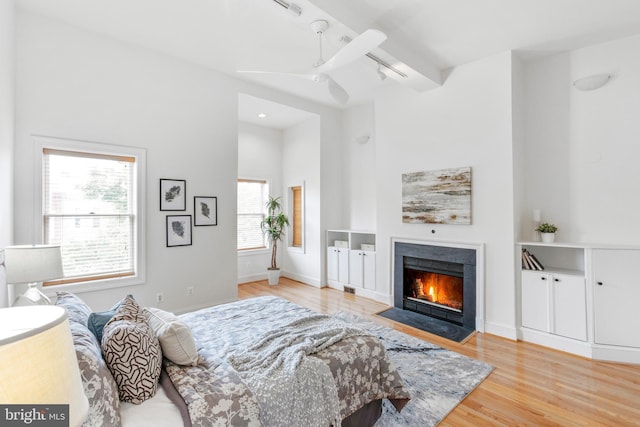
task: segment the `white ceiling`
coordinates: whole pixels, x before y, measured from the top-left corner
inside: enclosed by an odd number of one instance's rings
[[[244,79],[280,89],[331,106],[338,107],[324,86],[313,82],[286,76],[237,74],[240,69],[298,72],[310,69],[318,57],[318,42],[308,23],[319,18],[327,19],[331,25],[325,34],[324,59],[328,58],[345,44],[337,40],[343,35],[354,37],[371,27],[387,33],[388,39],[372,53],[409,72],[413,87],[431,88],[438,87],[442,70],[508,50],[515,50],[527,58],[573,49],[626,36],[640,33],[640,0],[311,0],[292,0],[303,9],[301,16],[295,16],[272,0],[17,0],[17,6],[67,23],[174,56]],[[331,73],[332,77],[349,91],[351,99],[347,106],[367,101],[381,84],[389,85],[408,81],[392,74],[383,82],[377,77],[375,61],[364,58]]]
[[[239,94],[239,103],[238,120],[242,122],[283,130],[310,119],[315,116],[315,114],[281,104],[245,94]],[[264,114],[264,117],[258,116]]]

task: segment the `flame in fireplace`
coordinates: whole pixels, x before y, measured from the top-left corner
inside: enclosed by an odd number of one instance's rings
[[[448,275],[421,271],[415,280],[412,289],[413,297],[460,310],[463,306],[462,291],[462,278]]]

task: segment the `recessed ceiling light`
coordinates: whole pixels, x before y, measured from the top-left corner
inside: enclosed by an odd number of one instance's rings
[[[268,116],[264,113],[259,113],[257,116],[260,118],[265,118]]]

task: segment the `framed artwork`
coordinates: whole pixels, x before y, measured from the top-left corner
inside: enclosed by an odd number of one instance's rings
[[[186,211],[186,180],[164,179],[160,179],[160,211]]]
[[[217,197],[195,196],[194,199],[194,226],[213,226],[217,225]]]
[[[191,215],[168,215],[166,218],[166,247],[183,246],[187,246],[192,244],[192,219]]]
[[[404,223],[453,224],[471,224],[471,167],[463,167],[441,170],[402,174],[402,219]]]

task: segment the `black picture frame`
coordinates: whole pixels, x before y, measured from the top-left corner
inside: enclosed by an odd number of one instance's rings
[[[187,246],[192,245],[192,215],[166,215],[166,247]]]
[[[217,226],[217,196],[194,196],[194,226]]]
[[[160,211],[186,211],[186,180],[172,179],[160,179]]]

